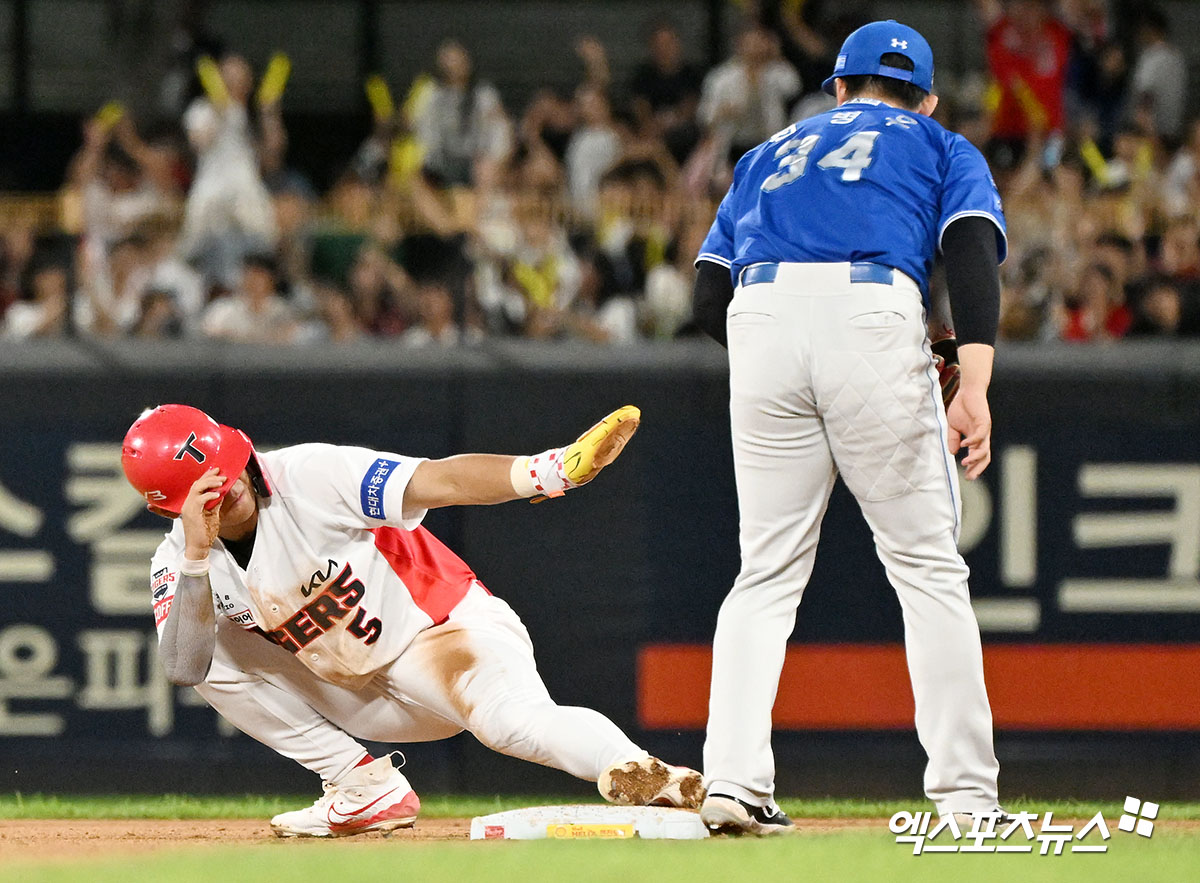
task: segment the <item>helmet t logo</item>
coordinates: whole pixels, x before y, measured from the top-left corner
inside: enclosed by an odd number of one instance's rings
[[[192,444],[196,439],[196,435],[193,431],[189,436],[184,445],[174,455],[173,460],[178,461],[182,460],[185,455],[189,455],[199,464],[205,463],[206,455]]]

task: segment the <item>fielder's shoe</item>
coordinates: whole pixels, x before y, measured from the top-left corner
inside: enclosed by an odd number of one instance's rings
[[[713,833],[739,835],[747,833],[762,836],[792,833],[796,830],[792,820],[777,807],[762,807],[753,805],[734,797],[722,794],[710,793],[704,801],[700,813],[703,824]]]
[[[412,827],[420,810],[420,802],[405,776],[393,767],[389,755],[352,770],[338,785],[323,783],[324,795],[308,808],[276,815],[269,823],[278,837],[313,837],[346,836],[372,831],[388,832],[400,827]]]
[[[698,809],[705,797],[701,773],[688,768],[670,765],[654,757],[648,756],[641,760],[632,760],[609,768],[600,775],[597,784],[598,790],[605,800],[618,805],[664,806],[691,809]]]

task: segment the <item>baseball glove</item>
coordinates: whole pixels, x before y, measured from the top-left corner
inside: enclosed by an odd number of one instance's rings
[[[564,488],[578,487],[590,481],[604,468],[613,462],[621,453],[625,445],[634,434],[640,423],[641,412],[637,406],[627,405],[612,412],[581,435],[575,442],[562,449],[559,468]],[[560,493],[542,494],[531,498],[531,502],[540,502]]]
[[[940,382],[944,407],[948,409],[958,390],[961,377],[957,344],[954,332],[949,326],[943,326],[940,332],[931,337],[931,347]]]

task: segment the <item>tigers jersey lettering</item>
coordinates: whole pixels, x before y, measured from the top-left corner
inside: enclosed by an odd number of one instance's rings
[[[360,448],[309,443],[257,455],[274,493],[261,504],[252,553],[244,571],[218,539],[210,554],[210,578],[216,611],[244,628],[261,631],[325,680],[354,687],[394,660],[420,631],[444,620],[476,581],[473,571],[419,524],[425,512],[403,512],[404,489],[421,460]],[[156,624],[161,630],[175,587],[159,574],[174,574],[183,553],[183,524],[176,522],[152,561],[153,583],[167,585],[170,594],[156,600]]]

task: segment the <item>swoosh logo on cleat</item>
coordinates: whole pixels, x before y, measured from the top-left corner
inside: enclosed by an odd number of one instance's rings
[[[420,803],[415,793],[410,790],[400,802],[387,806],[379,812],[371,816],[338,823],[330,822],[329,831],[336,836],[356,833],[369,830],[380,830],[389,831],[399,827],[411,827],[415,822],[420,810]]]
[[[384,799],[394,793],[397,789],[393,788],[375,800],[351,812],[339,811],[332,803],[327,813],[327,819],[331,826],[341,824],[346,824],[346,821],[339,822],[335,821],[332,817],[335,813],[344,819],[353,822],[355,817],[367,811]]]

